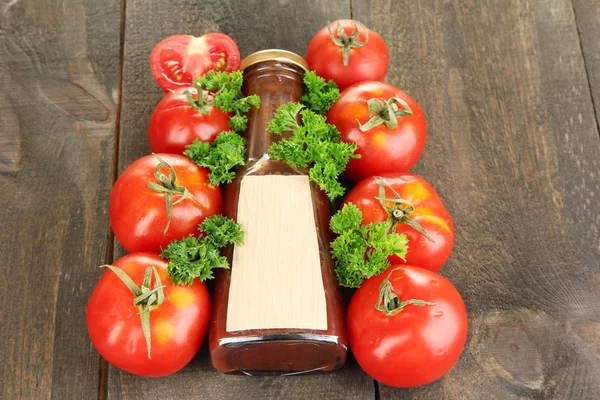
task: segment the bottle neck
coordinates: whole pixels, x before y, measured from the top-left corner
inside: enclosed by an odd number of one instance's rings
[[[288,102],[299,102],[304,92],[303,81],[304,71],[297,65],[275,61],[265,61],[249,66],[244,72],[244,82],[243,91],[245,96],[255,94],[259,96],[261,101],[259,109],[251,108],[249,115],[249,121],[246,135],[248,143],[248,161],[259,160],[266,155],[272,142],[291,136],[291,132],[280,136],[271,134],[268,130],[268,123],[273,117],[277,109]]]

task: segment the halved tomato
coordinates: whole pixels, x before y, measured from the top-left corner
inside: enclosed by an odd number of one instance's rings
[[[237,45],[229,36],[219,33],[209,33],[199,37],[188,35],[179,35],[171,36],[163,40],[154,47],[150,57],[150,65],[153,76],[158,84],[165,92],[182,87],[191,85],[195,79],[211,70],[231,72],[240,68],[240,54]]]

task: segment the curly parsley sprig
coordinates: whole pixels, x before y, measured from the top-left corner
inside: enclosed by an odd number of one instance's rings
[[[353,203],[348,203],[331,218],[330,225],[332,231],[339,236],[331,244],[331,253],[336,265],[335,274],[340,285],[357,289],[366,279],[381,273],[390,267],[389,256],[394,254],[404,260],[408,247],[408,238],[403,234],[391,233],[387,232],[389,226],[388,222],[374,222],[365,226],[361,225],[363,217],[361,212]]]
[[[308,107],[313,112],[323,115],[331,108],[338,99],[340,95],[339,88],[332,79],[327,82],[313,71],[307,71],[304,76],[303,80],[306,88],[306,94],[301,99],[302,103]]]
[[[231,182],[235,176],[234,168],[244,164],[244,157],[246,149],[246,140],[242,137],[233,131],[226,131],[219,134],[212,144],[196,139],[193,143],[187,146],[184,154],[199,166],[208,168],[211,172],[209,175],[209,182],[214,185],[218,185]]]
[[[344,170],[350,158],[360,157],[354,153],[357,148],[355,144],[344,143],[340,137],[340,133],[335,126],[326,123],[325,117],[305,108],[302,104],[292,102],[284,105],[277,110],[274,117],[269,123],[269,132],[280,135],[288,130],[294,133],[291,137],[271,144],[269,154],[272,158],[282,161],[295,168],[310,168],[309,175],[310,179],[316,182],[328,196],[332,200],[344,193],[344,188],[338,181],[338,177]],[[298,114],[300,118],[300,124],[298,120]]]
[[[198,238],[191,235],[185,238],[171,242],[159,255],[163,258],[168,259],[167,271],[172,283],[181,285],[186,284],[192,284],[196,277],[202,281],[213,278],[213,269],[218,268],[229,269],[229,264],[226,257],[220,254],[220,249],[230,244],[243,245],[244,235],[241,226],[232,220],[222,215],[213,215],[205,219],[199,227],[199,232],[206,234],[202,237]]]
[[[196,140],[186,147],[185,155],[200,166],[208,168],[212,171],[209,178],[211,184],[218,185],[231,182],[235,175],[232,170],[236,167],[244,164],[244,157],[246,149],[246,140],[235,133],[246,131],[248,119],[247,114],[252,106],[259,108],[261,99],[256,95],[245,97],[240,96],[243,80],[242,71],[235,71],[230,73],[211,71],[196,79],[193,86],[199,92],[196,99],[188,90],[184,92],[187,97],[189,105],[206,116],[212,106],[231,114],[228,124],[233,130],[221,132],[212,144],[207,143]]]
[[[233,113],[229,121],[229,125],[234,131],[241,132],[246,131],[248,119],[247,114],[251,106],[258,108],[260,105],[260,100],[259,96],[255,95],[244,97],[240,95],[243,82],[243,75],[241,71],[234,71],[229,73],[218,71],[211,71],[206,74],[196,79],[194,85],[199,92],[206,91],[212,94],[213,98],[213,104],[218,108],[224,112]]]

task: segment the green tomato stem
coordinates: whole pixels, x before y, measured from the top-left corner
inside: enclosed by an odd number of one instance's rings
[[[342,48],[343,64],[346,68],[349,64],[349,52],[351,48],[359,48],[365,46],[368,42],[368,29],[363,25],[359,23],[353,22],[352,25],[354,29],[353,33],[349,36],[346,34],[344,29],[338,21],[337,28],[337,33],[338,37],[336,38],[333,33],[331,29],[331,23],[328,23],[327,28],[331,39],[334,44]],[[359,34],[358,23],[364,28],[365,32],[365,41],[361,42],[357,41]]]
[[[110,269],[124,283],[134,296],[133,305],[138,307],[143,332],[147,346],[147,350],[148,358],[151,359],[151,337],[150,312],[159,306],[164,302],[164,293],[163,289],[167,286],[162,285],[158,272],[154,266],[148,266],[145,271],[144,281],[139,288],[129,276],[121,269],[112,265],[104,265],[100,267]],[[152,275],[154,275],[155,281],[155,287],[152,289]]]
[[[404,309],[408,305],[422,306],[433,305],[437,304],[417,299],[411,299],[403,301],[393,292],[393,287],[389,279],[394,271],[399,270],[396,268],[389,273],[380,286],[380,291],[378,300],[376,305],[376,309],[382,312],[387,316],[392,316],[396,315]]]
[[[177,185],[176,180],[176,173],[173,167],[158,156],[159,155],[153,154],[159,160],[159,164],[156,166],[154,175],[156,179],[160,184],[157,184],[153,182],[149,182],[147,186],[152,190],[165,194],[167,217],[167,224],[163,233],[165,236],[171,224],[172,207],[177,204],[188,198],[194,200],[191,194],[186,187]],[[161,167],[168,167],[170,170],[169,178],[161,172]],[[183,196],[173,203],[172,195],[180,195]]]
[[[401,223],[405,223],[413,228],[423,235],[432,242],[435,242],[423,227],[417,222],[409,217],[414,210],[414,206],[410,201],[402,199],[396,191],[392,187],[388,186],[388,188],[394,193],[394,199],[385,198],[385,188],[386,186],[383,178],[379,177],[380,181],[379,190],[377,199],[382,207],[388,214],[388,221],[389,227],[387,231],[388,233],[396,231],[396,226]],[[386,203],[393,203],[394,207],[389,207]]]
[[[398,97],[393,97],[385,101],[374,98],[369,99],[367,103],[369,115],[371,117],[363,126],[357,118],[359,129],[363,132],[368,131],[384,123],[389,129],[395,129],[398,125],[398,119],[412,114],[412,110],[408,104],[402,99]],[[398,103],[402,106],[402,108],[398,107]]]

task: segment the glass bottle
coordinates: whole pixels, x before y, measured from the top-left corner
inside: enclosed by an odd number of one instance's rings
[[[249,55],[242,63],[244,74],[243,94],[261,96],[260,109],[251,108],[247,132],[248,150],[246,165],[238,170],[234,181],[224,188],[224,214],[240,222],[245,232],[245,245],[225,250],[232,270],[217,270],[209,339],[210,360],[217,370],[225,372],[292,374],[315,371],[331,371],[344,365],[347,349],[347,339],[342,302],[334,274],[329,248],[332,238],[328,227],[330,217],[328,197],[308,178],[306,170],[292,168],[286,164],[269,158],[268,150],[272,142],[281,138],[268,132],[268,123],[278,108],[290,101],[299,101],[304,92],[303,77],[307,64],[303,58],[291,52],[280,50],[266,50]],[[289,131],[281,137],[289,137]]]

